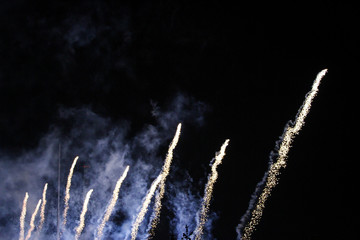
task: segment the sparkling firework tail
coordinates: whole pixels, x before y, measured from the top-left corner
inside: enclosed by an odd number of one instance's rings
[[[84,228],[85,224],[85,215],[87,211],[87,207],[89,202],[89,200],[93,191],[93,189],[92,189],[86,194],[86,198],[85,198],[82,210],[80,217],[80,221],[78,226],[75,231],[76,231],[76,234],[75,239],[78,240]]]
[[[20,219],[20,229],[19,240],[24,240],[24,232],[25,234],[24,230],[25,224],[26,210],[28,198],[29,196],[27,192],[26,192],[23,202],[21,214]]]
[[[35,228],[35,224],[34,224],[36,216],[40,207],[41,201],[42,201],[41,198],[38,202],[38,203],[32,215],[30,222],[30,229],[29,229],[25,239],[26,240],[30,239],[32,232]]]
[[[107,221],[108,221],[115,206],[117,201],[120,189],[122,183],[126,177],[129,170],[129,166],[127,166],[124,172],[117,182],[114,190],[113,193],[111,201],[107,208],[104,216],[101,223],[98,227],[97,232],[97,234],[95,238],[96,240],[100,240],[102,236],[103,232],[103,230]]]
[[[138,232],[138,229],[144,218],[146,213],[147,213],[148,207],[155,192],[155,191],[159,184],[162,179],[163,175],[161,174],[158,175],[158,176],[153,182],[144,200],[140,211],[132,227],[131,238],[131,240],[135,240]]]
[[[77,161],[79,157],[77,156],[76,156],[73,162],[68,176],[65,195],[64,202],[65,202],[65,206],[63,214],[63,225],[65,226],[67,222],[67,214],[69,207],[70,192],[71,182],[73,174],[74,169]]]
[[[208,181],[206,185],[204,193],[204,197],[202,203],[201,209],[199,217],[199,222],[196,228],[195,233],[195,240],[200,240],[202,239],[203,229],[205,224],[207,220],[210,203],[215,182],[216,182],[218,176],[217,167],[218,165],[222,163],[222,160],[225,155],[225,151],[227,146],[229,142],[229,139],[227,139],[222,146],[220,150],[220,152],[216,153],[215,160],[211,168],[211,174],[208,179]]]
[[[318,91],[318,88],[321,80],[325,75],[328,69],[323,69],[317,76],[312,86],[311,91],[307,94],[304,102],[296,116],[295,123],[292,125],[289,124],[286,128],[282,136],[282,140],[278,152],[278,156],[275,163],[272,163],[269,169],[264,189],[259,197],[256,205],[252,212],[251,218],[247,225],[245,226],[243,235],[241,240],[250,240],[252,234],[260,220],[264,210],[266,201],[270,195],[272,190],[276,185],[278,181],[278,176],[280,173],[280,169],[286,167],[288,153],[294,138],[299,132],[303,126],[306,117],[310,110],[312,102]],[[239,239],[241,236],[238,236]]]
[[[45,221],[45,209],[47,201],[46,200],[46,195],[48,184],[49,183],[46,183],[43,190],[42,198],[42,202],[40,216],[41,220],[40,218],[40,223],[38,228],[38,232],[40,232],[42,229],[43,225]]]
[[[159,185],[159,190],[158,194],[156,194],[153,212],[152,217],[150,221],[150,228],[148,240],[155,236],[155,231],[156,227],[160,220],[160,215],[162,204],[161,202],[163,198],[165,191],[165,186],[166,178],[169,174],[171,164],[173,156],[173,152],[179,140],[179,139],[181,132],[181,123],[179,123],[174,137],[169,147],[168,151],[162,170],[162,179]]]

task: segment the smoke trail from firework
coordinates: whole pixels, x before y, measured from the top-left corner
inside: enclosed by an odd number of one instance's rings
[[[46,198],[46,194],[48,183],[46,183],[43,190],[42,198],[42,202],[40,214],[40,223],[38,229],[38,234],[42,229],[43,225],[45,221],[45,213],[46,201],[47,203]]]
[[[245,226],[244,230],[244,234],[242,237],[243,240],[249,240],[252,234],[260,220],[265,206],[266,201],[270,195],[272,190],[276,185],[278,181],[278,176],[280,173],[280,169],[286,167],[287,159],[287,155],[291,146],[293,139],[299,132],[303,126],[305,122],[304,121],[311,108],[311,104],[318,91],[318,88],[321,80],[325,75],[328,69],[323,69],[317,76],[312,86],[311,91],[307,94],[304,102],[296,116],[295,123],[293,124],[288,124],[281,138],[281,143],[278,150],[278,155],[275,163],[271,164],[268,171],[264,189],[258,199],[257,204],[252,212],[251,218],[247,225]],[[242,236],[238,236],[239,240]],[[238,234],[240,231],[238,228]]]
[[[24,240],[24,227],[25,223],[26,211],[27,201],[29,196],[27,192],[26,192],[23,202],[21,214],[20,219],[20,229],[19,240]]]
[[[65,202],[65,206],[63,214],[63,225],[65,226],[67,222],[67,213],[69,208],[69,204],[68,203],[70,198],[70,194],[71,180],[73,175],[73,171],[75,167],[77,161],[79,157],[77,155],[74,160],[70,169],[70,170],[67,181],[65,196],[64,200]]]
[[[160,174],[158,176],[153,182],[144,200],[140,211],[132,227],[131,238],[131,240],[135,240],[137,235],[138,229],[140,225],[143,220],[146,213],[147,213],[148,207],[154,194],[157,187],[161,180],[162,180],[163,176],[164,175]]]
[[[159,222],[159,218],[162,205],[161,202],[164,195],[165,189],[165,184],[166,178],[169,174],[169,172],[173,156],[173,152],[178,142],[181,131],[181,123],[179,123],[174,137],[170,145],[169,146],[168,152],[163,166],[161,176],[162,174],[162,179],[159,185],[159,191],[155,197],[155,201],[153,213],[151,221],[150,230],[148,239],[150,239],[154,236],[155,232],[154,232],[156,227]]]
[[[106,210],[105,214],[101,223],[98,227],[97,232],[96,240],[100,240],[103,233],[103,230],[107,221],[108,221],[115,206],[117,201],[120,189],[122,183],[126,177],[129,170],[129,166],[127,166],[124,172],[117,182],[115,187],[113,193],[111,201]]]
[[[38,203],[32,215],[30,222],[30,229],[29,229],[25,239],[26,240],[30,239],[32,232],[35,228],[35,224],[34,224],[37,213],[40,207],[41,201],[42,201],[41,198],[38,202]]]
[[[84,229],[85,223],[85,215],[87,211],[87,208],[89,200],[93,191],[93,189],[92,189],[86,194],[86,198],[85,198],[82,210],[80,217],[80,221],[79,225],[76,229],[76,234],[75,238],[76,240],[79,239],[80,236],[83,229]]]
[[[216,181],[218,176],[217,167],[218,165],[222,163],[222,160],[225,155],[225,151],[227,146],[229,142],[229,139],[227,139],[222,146],[220,150],[220,152],[216,153],[215,160],[211,168],[211,174],[209,177],[208,182],[206,185],[204,193],[204,197],[202,203],[200,215],[199,220],[199,222],[195,231],[195,240],[201,240],[204,226],[207,220],[208,211],[209,211],[210,202],[212,195],[214,184]]]

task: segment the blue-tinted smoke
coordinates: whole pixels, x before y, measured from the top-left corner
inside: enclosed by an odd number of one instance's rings
[[[68,220],[67,227],[62,229],[63,239],[73,239],[75,228],[78,224],[81,210],[85,195],[89,189],[95,189],[91,197],[86,215],[85,227],[82,235],[82,239],[92,239],[107,207],[117,180],[123,172],[126,166],[130,165],[129,172],[121,187],[118,201],[111,217],[104,230],[104,235],[109,239],[127,239],[130,235],[131,227],[141,205],[142,200],[152,181],[160,172],[165,157],[160,152],[161,147],[167,147],[176,129],[176,125],[180,122],[201,125],[203,121],[203,116],[206,109],[205,105],[183,95],[179,93],[170,104],[162,109],[154,108],[153,115],[155,119],[155,124],[149,125],[144,124],[143,128],[134,133],[130,133],[131,123],[125,120],[116,122],[111,119],[97,115],[88,108],[72,109],[59,109],[60,124],[50,127],[49,133],[45,135],[34,149],[10,156],[0,150],[0,174],[2,178],[0,185],[2,193],[0,197],[0,239],[13,239],[18,237],[19,231],[19,220],[22,202],[25,192],[29,192],[25,230],[27,231],[30,217],[38,200],[42,197],[42,191],[45,183],[49,184],[47,193],[46,218],[40,239],[56,239],[57,213],[57,173],[59,153],[59,143],[61,143],[61,214],[64,206],[63,200],[67,176],[74,157],[78,155],[79,159],[75,168],[70,193]],[[191,182],[176,191],[173,190],[185,179],[168,180],[167,187],[169,191],[166,207],[176,216],[169,223],[172,232],[179,236],[185,229],[185,224],[191,229],[197,224],[194,222],[200,201],[199,195],[190,194]],[[141,227],[139,234],[140,238],[146,234],[145,227]]]

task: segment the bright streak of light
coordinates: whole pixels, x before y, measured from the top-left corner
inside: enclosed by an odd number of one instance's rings
[[[40,207],[42,199],[41,201],[41,198],[38,202],[38,203],[32,215],[30,222],[30,229],[29,229],[25,239],[26,240],[30,239],[32,232],[35,228],[35,224],[34,224],[36,216]]]
[[[211,170],[211,174],[208,179],[208,183],[206,184],[203,201],[202,202],[201,210],[199,218],[199,223],[195,231],[195,240],[200,240],[202,239],[203,229],[205,224],[207,220],[210,204],[210,202],[212,195],[214,187],[214,183],[215,183],[218,177],[217,166],[222,163],[222,160],[225,155],[225,152],[227,145],[228,147],[229,139],[227,139],[222,146],[220,150],[221,151],[217,153],[216,152],[215,161],[212,165]]]
[[[161,174],[158,175],[158,176],[153,182],[144,200],[140,211],[132,227],[131,238],[131,240],[135,240],[137,235],[138,229],[145,216],[146,212],[147,214],[148,207],[154,194],[157,187],[162,179],[163,175]]]
[[[24,230],[25,224],[26,210],[28,198],[29,196],[27,192],[26,192],[23,202],[22,209],[20,217],[20,229],[19,240],[24,240],[24,232],[25,234]]]
[[[40,214],[40,223],[38,228],[38,232],[40,232],[42,229],[43,225],[45,221],[45,209],[47,201],[46,200],[46,195],[48,184],[49,183],[46,183],[43,190],[42,197],[42,202]]]
[[[181,132],[181,123],[179,123],[174,137],[170,145],[169,146],[168,152],[163,166],[161,176],[162,174],[162,179],[159,185],[159,193],[156,195],[153,213],[153,217],[151,221],[151,230],[150,230],[148,239],[150,239],[155,235],[155,231],[156,227],[160,220],[159,216],[160,216],[161,209],[162,205],[161,201],[162,201],[165,191],[165,186],[166,178],[169,174],[169,172],[171,164],[173,157],[173,152],[179,140],[179,139]]]
[[[114,189],[111,201],[107,208],[104,216],[100,225],[98,226],[96,240],[100,240],[103,233],[103,230],[107,221],[108,221],[115,206],[117,201],[121,185],[122,185],[122,183],[126,177],[129,170],[129,166],[127,166],[124,172],[120,178],[118,180]]]
[[[300,109],[296,117],[295,122],[292,126],[288,126],[285,131],[282,137],[282,141],[279,148],[278,152],[278,156],[275,163],[272,164],[269,169],[266,184],[258,200],[257,204],[252,212],[251,218],[250,220],[244,229],[244,235],[242,236],[242,240],[250,240],[252,234],[260,220],[264,210],[266,201],[270,195],[272,190],[278,182],[278,176],[280,173],[280,169],[286,167],[287,159],[287,155],[291,146],[293,139],[299,132],[305,123],[305,119],[310,110],[312,102],[317,93],[320,82],[327,72],[327,69],[323,69],[317,76],[312,86],[311,91],[307,94],[304,102]]]
[[[87,211],[87,207],[92,193],[93,191],[93,189],[92,189],[86,194],[86,198],[85,198],[82,210],[80,217],[80,220],[79,225],[76,229],[76,234],[75,239],[78,240],[84,228],[85,224],[85,215]]]
[[[63,214],[63,225],[65,226],[67,222],[67,213],[69,208],[70,190],[71,184],[71,180],[73,175],[73,171],[75,167],[77,161],[79,157],[77,155],[74,160],[70,169],[70,170],[67,181],[65,196],[64,200],[65,202],[65,206]]]

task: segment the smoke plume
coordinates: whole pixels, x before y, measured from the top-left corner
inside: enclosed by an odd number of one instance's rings
[[[119,173],[125,172],[126,166],[131,165],[131,170],[118,195],[118,203],[114,207],[112,215],[103,230],[103,236],[110,239],[115,238],[124,239],[130,237],[133,222],[136,217],[151,183],[157,176],[163,164],[164,154],[162,150],[171,140],[174,130],[179,122],[188,125],[202,126],[204,113],[207,109],[204,104],[179,93],[167,106],[159,106],[154,102],[152,116],[154,120],[151,124],[144,122],[142,127],[134,129],[128,120],[115,120],[96,114],[89,107],[64,109],[59,109],[58,119],[49,129],[48,133],[43,136],[35,148],[11,155],[0,149],[0,174],[3,178],[0,184],[0,188],[6,190],[0,197],[0,206],[7,206],[0,212],[0,238],[9,239],[19,238],[19,216],[21,216],[20,225],[21,237],[28,226],[25,219],[26,207],[34,209],[37,203],[36,199],[43,199],[40,211],[39,227],[42,223],[42,230],[34,229],[34,234],[37,239],[56,240],[57,216],[57,186],[59,147],[61,142],[61,163],[60,180],[61,186],[60,197],[64,200],[67,192],[66,188],[69,172],[73,165],[74,155],[79,156],[72,173],[70,195],[68,206],[66,228],[62,229],[62,240],[74,239],[82,210],[85,195],[89,189],[94,189],[89,202],[86,217],[86,224],[81,234],[81,238],[88,239],[93,239],[98,227],[102,220],[115,186]],[[163,205],[180,209],[184,207],[176,199],[169,198]],[[24,198],[24,192],[28,192],[32,197],[25,203],[22,214],[22,207],[20,203]],[[167,186],[170,190],[179,182],[167,180]],[[147,236],[146,229],[139,228],[138,237]],[[172,224],[179,225],[185,221],[176,217]],[[60,201],[60,208],[62,213],[65,208],[65,201]]]

